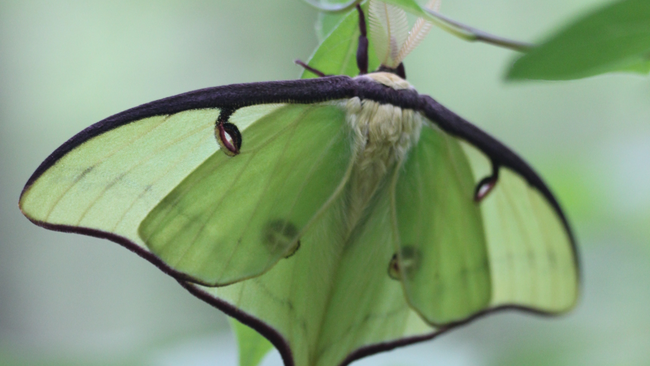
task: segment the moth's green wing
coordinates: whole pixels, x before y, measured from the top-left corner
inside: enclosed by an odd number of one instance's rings
[[[235,334],[239,348],[239,366],[258,366],[268,352],[272,350],[273,348],[272,344],[255,330],[241,323],[237,320],[233,318],[229,318],[232,330]]]
[[[402,281],[408,301],[429,323],[439,325],[462,321],[481,312],[501,307],[518,307],[546,313],[559,313],[569,310],[577,301],[579,273],[575,249],[570,233],[559,212],[539,190],[531,185],[519,174],[502,167],[496,185],[486,198],[479,202],[474,202],[474,192],[480,181],[492,174],[492,163],[483,153],[471,145],[427,125],[423,127],[419,142],[412,150],[398,173],[394,190],[394,230],[396,234],[397,267],[393,269]]]
[[[134,242],[140,247],[144,246],[137,233],[137,227],[147,213],[193,170],[218,149],[213,133],[214,124],[219,114],[219,109],[195,109],[168,115],[160,115],[143,118],[112,128],[89,139],[85,136],[106,125],[101,123],[90,127],[66,143],[43,163],[44,171],[40,168],[30,180],[22,193],[19,205],[24,214],[31,220],[40,225],[61,230],[86,229],[85,233],[125,238]],[[269,107],[263,110],[256,108],[261,113],[268,112]],[[53,166],[49,160],[55,160]]]
[[[384,349],[390,349],[399,343],[406,344],[432,337],[439,331],[424,321],[409,304],[403,294],[402,284],[389,276],[388,269],[395,248],[392,233],[392,219],[390,187],[388,178],[369,206],[367,218],[363,218],[357,228],[350,232],[335,269],[332,290],[328,293],[327,306],[322,316],[322,323],[315,355],[318,361],[316,365],[324,366],[341,364],[341,358],[345,356],[348,362],[360,357],[364,351],[374,353]]]
[[[205,287],[194,284],[186,285],[190,291],[223,309],[236,308],[260,322],[256,328],[270,338],[285,358],[285,363],[301,366],[321,366],[344,365],[364,355],[433,337],[439,331],[425,322],[409,305],[404,297],[401,283],[390,278],[387,271],[394,249],[392,233],[389,190],[385,188],[377,195],[361,225],[351,232],[346,213],[346,194],[341,195],[309,228],[301,238],[301,249],[289,260],[282,260],[262,275],[224,287]]]
[[[473,200],[474,180],[469,163],[458,141],[441,131],[426,125],[422,128],[419,142],[412,149],[398,172],[394,190],[394,221],[398,255],[395,263],[395,276],[402,280],[408,302],[431,324],[445,324],[464,319],[488,306],[491,296],[490,266],[480,208]]]
[[[140,226],[139,233],[152,252],[177,271],[207,285],[225,285],[262,274],[284,257],[290,256],[300,246],[300,239],[311,222],[334,200],[345,182],[344,178],[351,165],[351,144],[344,114],[339,107],[331,105],[304,105],[296,104],[282,107],[257,120],[242,133],[242,146],[240,154],[230,157],[223,153],[215,153],[189,175],[149,213]]]
[[[489,258],[492,287],[492,295],[490,307],[512,306],[529,308],[544,313],[560,313],[571,309],[577,301],[579,286],[579,270],[576,250],[570,232],[557,211],[549,201],[540,191],[528,183],[522,176],[507,168],[501,168],[498,180],[492,191],[479,204],[484,225]],[[483,177],[490,176],[492,167],[486,156],[470,144],[462,143],[463,148],[471,164],[476,185]]]
[[[106,238],[123,243],[168,271],[204,283],[232,282],[262,273],[296,247],[302,230],[334,194],[350,164],[350,147],[344,113],[334,105],[265,105],[240,108],[229,120],[238,127],[244,139],[240,155],[230,158],[220,151],[214,135],[214,126],[220,109],[197,109],[133,120],[120,126],[110,126],[113,121],[97,124],[74,138],[49,158],[30,181],[21,195],[20,207],[26,216],[39,225],[58,230],[78,232]],[[105,128],[109,127],[95,136],[96,130]],[[201,224],[210,224],[202,231]]]

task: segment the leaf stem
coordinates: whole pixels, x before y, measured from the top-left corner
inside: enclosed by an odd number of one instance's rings
[[[328,12],[343,12],[349,10],[353,8],[363,0],[350,0],[349,2],[341,4],[325,4],[321,3],[317,0],[303,0],[303,1],[321,11]]]
[[[428,18],[439,27],[446,31],[467,41],[479,41],[498,46],[521,52],[526,52],[533,48],[533,44],[511,40],[490,34],[481,30],[466,25],[452,19],[434,10],[424,8],[422,9],[432,16]]]

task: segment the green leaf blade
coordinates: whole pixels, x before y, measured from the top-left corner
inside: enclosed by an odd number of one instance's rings
[[[358,45],[358,38],[360,34],[358,22],[358,15],[357,11],[353,9],[344,15],[330,15],[340,20],[336,26],[330,26],[330,32],[309,59],[308,65],[328,75],[346,75],[352,77],[357,76],[359,72],[356,61],[356,56]],[[369,70],[376,70],[380,65],[370,39],[370,44],[368,52]],[[300,78],[314,78],[318,76],[306,70],[304,70]],[[361,7],[367,14],[368,10],[367,2]]]
[[[634,73],[644,75],[650,74],[650,56],[644,57],[635,62],[631,62],[630,64],[625,67],[620,69],[619,71],[624,72]]]
[[[551,37],[528,53],[516,60],[508,72],[507,79],[514,80],[565,80],[578,79],[628,68],[639,62],[640,58],[647,58],[650,53],[650,2],[643,0],[625,0],[609,5],[583,17]]]
[[[346,17],[348,14],[344,12],[330,12],[320,11],[317,16],[315,27],[316,33],[319,43],[322,43],[333,30],[338,26],[342,19]],[[330,3],[335,4],[344,4],[348,2],[345,0],[335,0]]]

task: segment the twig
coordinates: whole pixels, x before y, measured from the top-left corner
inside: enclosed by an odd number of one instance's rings
[[[349,10],[353,8],[363,0],[351,0],[347,3],[341,4],[325,4],[321,3],[316,0],[303,0],[308,4],[316,8],[321,11],[330,12],[343,12]]]
[[[424,8],[422,9],[431,15],[430,19],[437,25],[443,29],[463,39],[470,41],[480,41],[494,45],[507,48],[521,52],[526,52],[533,48],[533,44],[511,40],[493,35],[475,28],[466,25],[452,19],[434,10]]]

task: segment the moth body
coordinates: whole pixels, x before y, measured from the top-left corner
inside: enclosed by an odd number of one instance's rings
[[[419,112],[390,104],[354,97],[340,103],[346,112],[346,120],[351,130],[352,136],[352,149],[355,159],[349,183],[348,205],[347,210],[349,222],[356,223],[374,194],[392,170],[404,160],[411,148],[417,144],[424,120]],[[407,81],[391,73],[379,72],[357,77],[368,79],[396,90],[409,89],[414,89]]]

